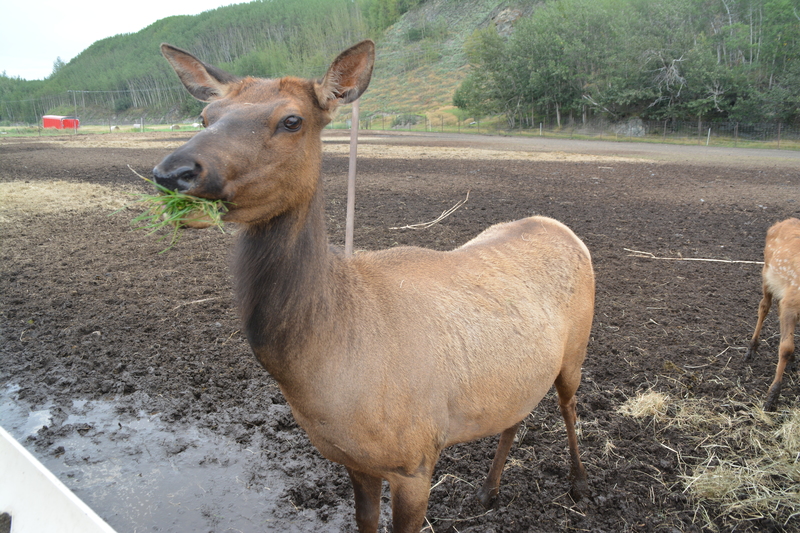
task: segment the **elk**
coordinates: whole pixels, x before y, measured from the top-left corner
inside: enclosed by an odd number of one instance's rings
[[[765,319],[771,307],[773,299],[777,299],[780,327],[779,356],[775,376],[768,392],[764,407],[765,411],[775,411],[781,390],[784,371],[794,365],[794,333],[797,322],[800,317],[800,219],[790,218],[772,225],[767,232],[764,253],[764,265],[762,271],[762,284],[763,296],[759,305],[757,323],[745,356],[745,361],[750,361],[755,357],[760,340],[760,333]]]
[[[382,480],[389,481],[394,533],[418,532],[424,523],[434,465],[446,446],[501,433],[494,461],[478,496],[481,503],[489,507],[497,496],[503,466],[520,424],[554,384],[567,430],[573,496],[588,495],[587,477],[579,455],[576,431],[576,396],[593,318],[594,277],[590,254],[583,242],[564,224],[541,216],[493,226],[459,248],[443,252],[405,246],[346,257],[328,245],[321,180],[321,131],[340,105],[355,101],[369,85],[374,61],[374,42],[366,40],[339,54],[321,80],[240,78],[206,64],[184,51],[163,43],[161,50],[190,94],[208,103],[201,116],[206,127],[152,170],[158,184],[196,196],[230,202],[223,219],[240,227],[233,265],[236,295],[246,335],[256,359],[274,377],[301,427],[324,457],[345,466],[354,487],[356,524],[360,532],[377,532]]]

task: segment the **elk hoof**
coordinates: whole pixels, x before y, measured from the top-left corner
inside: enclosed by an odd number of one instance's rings
[[[768,412],[772,412],[776,411],[776,409],[780,395],[782,387],[780,382],[772,385],[768,391],[767,397],[764,406],[764,410]]]
[[[573,500],[577,502],[581,500],[590,496],[590,492],[587,480],[585,479],[576,479],[572,484],[570,494]]]
[[[496,502],[499,491],[498,489],[494,489],[483,487],[477,492],[476,496],[478,500],[484,508],[488,510],[492,508]]]
[[[744,362],[749,362],[753,360],[756,354],[756,349],[749,347],[743,358]]]
[[[768,395],[764,405],[764,411],[771,412],[775,412],[777,407],[779,393],[770,392]]]

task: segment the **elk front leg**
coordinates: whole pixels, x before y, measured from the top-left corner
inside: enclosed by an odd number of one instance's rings
[[[477,496],[484,508],[489,509],[498,495],[501,475],[509,452],[521,423],[517,424],[505,430],[501,435],[496,453],[493,460],[491,468],[484,483]]]
[[[770,387],[764,409],[767,411],[775,411],[782,387],[782,381],[784,372],[788,366],[791,366],[794,361],[794,332],[798,318],[798,314],[793,305],[790,305],[785,298],[780,303],[780,322],[781,338],[779,348],[779,357],[775,377]]]
[[[373,476],[347,468],[354,490],[355,500],[356,522],[359,533],[376,533],[378,528],[382,482],[381,478]]]
[[[759,304],[758,317],[757,323],[747,351],[744,360],[746,362],[751,361],[755,357],[760,340],[760,333],[765,319],[770,309],[772,301],[772,296],[766,286],[763,287],[763,297]]]

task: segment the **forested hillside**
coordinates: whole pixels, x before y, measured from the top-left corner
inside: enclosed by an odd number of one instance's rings
[[[178,120],[196,116],[202,106],[188,96],[158,51],[161,42],[169,42],[237,75],[278,76],[289,74],[320,76],[336,53],[367,36],[378,41],[378,56],[372,84],[362,100],[364,113],[429,113],[455,102],[463,111],[461,116],[502,115],[509,127],[530,126],[542,121],[559,125],[597,120],[616,122],[632,116],[650,119],[765,121],[797,124],[800,119],[800,12],[796,0],[286,0],[259,0],[188,16],[167,17],[134,34],[117,35],[97,42],[66,64],[56,61],[52,75],[42,81],[30,81],[0,76],[0,123],[37,123],[43,113],[79,114],[84,123],[114,121],[145,117],[149,122]]]
[[[660,120],[714,120],[797,123],[800,118],[800,4],[795,0],[553,0],[538,5],[530,15],[519,19],[508,39],[490,27],[476,31],[466,45],[471,67],[469,75],[454,95],[458,106],[480,114],[504,113],[510,127],[550,119],[561,125],[565,118],[577,123],[599,118],[613,121],[632,116]]]

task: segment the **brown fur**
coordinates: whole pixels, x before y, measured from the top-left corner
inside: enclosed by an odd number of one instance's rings
[[[765,263],[762,272],[762,281],[763,297],[759,306],[757,323],[745,359],[750,360],[756,355],[762,326],[774,299],[778,300],[779,305],[780,333],[779,358],[774,379],[769,389],[764,410],[775,411],[780,394],[784,371],[794,363],[794,331],[800,315],[800,219],[790,218],[772,225],[767,233],[764,254]]]
[[[495,459],[479,497],[487,507],[497,495],[501,472],[519,424],[555,383],[568,434],[574,495],[578,497],[589,492],[575,434],[575,400],[593,316],[594,279],[589,250],[565,225],[540,216],[494,226],[460,248],[448,252],[402,247],[345,258],[328,250],[320,179],[321,131],[338,105],[353,101],[367,88],[374,59],[374,44],[365,41],[340,54],[321,82],[287,77],[280,80],[239,79],[208,68],[187,53],[165,45],[161,48],[192,94],[210,101],[203,114],[207,128],[153,169],[158,182],[196,195],[233,202],[225,218],[243,225],[235,265],[236,288],[245,329],[255,356],[278,382],[300,424],[323,455],[346,466],[354,486],[358,529],[364,533],[377,531],[382,478],[390,482],[394,533],[419,531],[425,516],[432,472],[441,451],[451,444],[503,433]],[[303,119],[296,131],[294,116]]]

